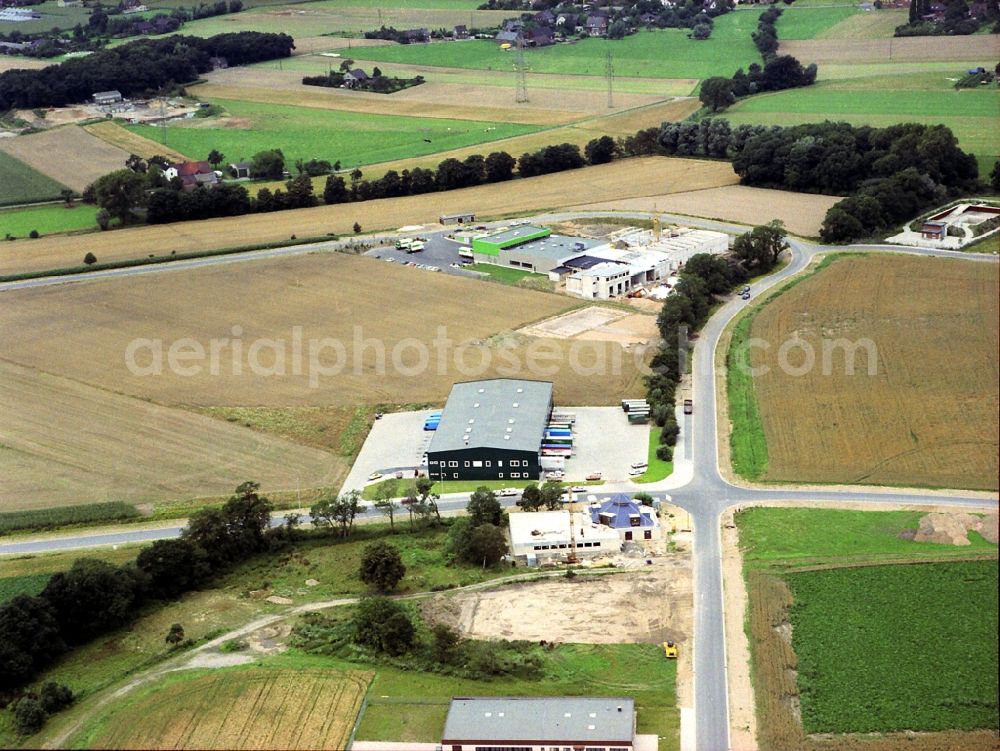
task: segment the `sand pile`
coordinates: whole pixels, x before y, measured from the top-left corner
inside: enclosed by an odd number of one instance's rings
[[[954,514],[946,513],[929,513],[920,519],[919,527],[913,539],[918,542],[929,542],[962,546],[971,544],[968,538],[969,531],[977,532],[996,545],[998,537],[998,514],[993,514],[982,517],[965,513]]]

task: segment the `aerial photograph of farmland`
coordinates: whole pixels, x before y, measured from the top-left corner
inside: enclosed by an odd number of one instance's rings
[[[626,0],[0,0],[0,748],[409,751],[990,751],[1000,748],[1000,8],[997,0]]]

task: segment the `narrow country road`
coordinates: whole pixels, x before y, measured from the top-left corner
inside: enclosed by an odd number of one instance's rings
[[[670,491],[674,503],[691,512],[694,528],[694,626],[695,748],[699,751],[722,751],[730,748],[720,524],[722,513],[733,506],[780,501],[803,502],[857,503],[873,506],[948,506],[973,509],[998,507],[996,494],[947,492],[857,487],[838,489],[787,487],[749,487],[728,482],[720,470],[717,437],[720,417],[717,404],[715,356],[726,327],[748,304],[737,298],[724,303],[702,328],[694,353],[691,371],[695,412],[689,416],[677,413],[683,431],[673,475],[660,483],[642,486],[643,491]],[[148,266],[0,284],[0,291],[178,270],[335,249],[332,242]],[[777,272],[753,283],[753,298],[807,268],[817,255],[836,251],[901,253],[956,258],[995,264],[996,256],[930,249],[877,245],[829,247],[790,239],[789,263]],[[84,532],[41,539],[28,539],[0,544],[0,555],[131,543],[178,536],[181,524],[175,526],[97,534]],[[650,212],[580,212],[566,211],[532,217],[533,222],[552,222],[608,216],[649,219]],[[660,213],[661,220],[726,232],[744,232],[748,227],[721,222]],[[453,513],[465,507],[467,495],[447,495],[440,503],[442,511]],[[636,492],[639,486],[607,486],[593,494],[603,499],[621,491]]]

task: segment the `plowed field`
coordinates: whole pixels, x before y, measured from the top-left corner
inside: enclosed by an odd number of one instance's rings
[[[8,153],[58,182],[80,191],[95,179],[114,170],[124,168],[129,152],[107,143],[75,126],[67,126],[35,134],[0,139],[0,149]]]
[[[118,704],[102,724],[92,742],[96,747],[138,749],[344,749],[371,675],[360,672],[341,673],[330,670],[278,670],[252,669],[220,672],[187,679],[182,675],[143,693],[135,699]]]
[[[766,440],[768,461],[764,480],[935,486],[996,490],[998,471],[998,270],[996,264],[909,257],[872,256],[844,258],[782,293],[759,311],[749,333],[762,343],[751,350],[751,365],[770,369],[753,380]],[[853,375],[848,374],[847,359],[840,343],[858,344]],[[807,371],[808,350],[814,352],[815,364]]]

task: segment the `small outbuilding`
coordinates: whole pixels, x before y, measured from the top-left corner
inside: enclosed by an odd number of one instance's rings
[[[92,96],[94,103],[99,106],[110,106],[123,102],[123,95],[117,90],[95,92]]]

